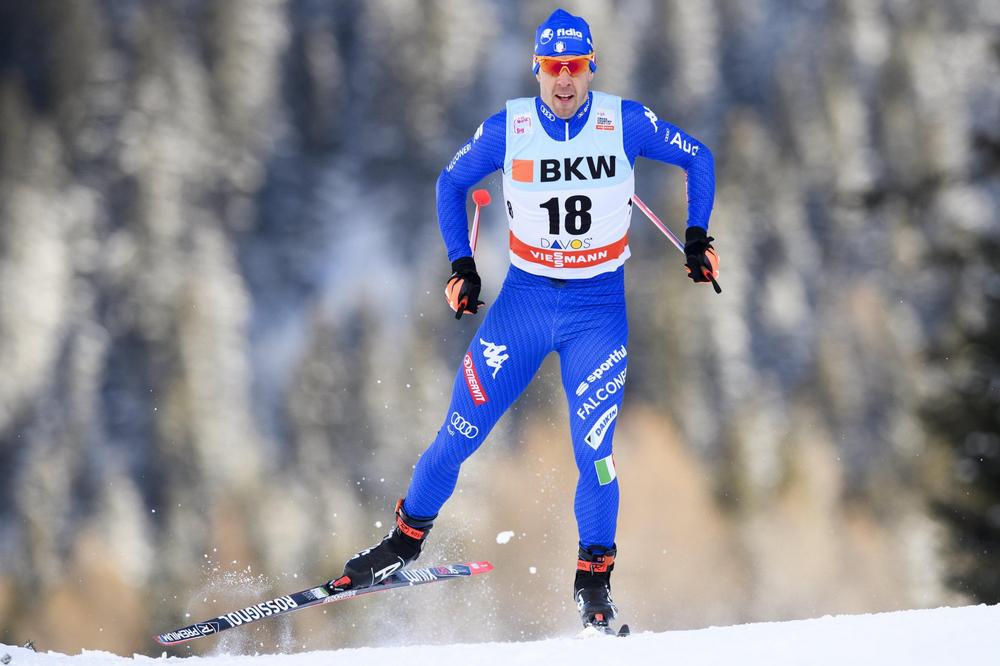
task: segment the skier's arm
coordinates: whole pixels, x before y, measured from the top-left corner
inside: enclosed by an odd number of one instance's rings
[[[502,110],[489,118],[478,128],[474,136],[460,148],[448,166],[443,169],[437,182],[437,209],[441,233],[447,250],[449,261],[472,256],[468,235],[468,221],[466,213],[466,196],[469,189],[489,173],[503,168],[506,134],[506,111]]]
[[[687,175],[688,216],[687,227],[700,227],[707,231],[714,199],[715,182],[713,157],[708,147],[673,125],[658,119],[650,109],[635,101],[623,100],[622,106],[624,146],[626,154],[634,164],[635,157],[640,156],[679,166],[685,170]]]

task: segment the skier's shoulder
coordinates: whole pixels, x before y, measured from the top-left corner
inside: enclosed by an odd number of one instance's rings
[[[450,174],[462,164],[465,177],[473,179],[472,183],[476,182],[489,171],[500,168],[504,156],[506,139],[506,109],[501,109],[479,124],[472,136],[458,150],[450,162],[444,169],[442,175]]]
[[[508,110],[506,105],[485,119],[477,128],[473,138],[474,141],[478,140],[485,134],[503,134],[505,131]]]
[[[655,134],[657,130],[657,122],[667,122],[663,120],[652,110],[651,107],[639,101],[621,98],[621,106],[623,119],[623,123],[637,123],[641,121],[650,125],[651,132]]]

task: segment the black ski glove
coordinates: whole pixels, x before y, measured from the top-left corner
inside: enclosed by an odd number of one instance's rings
[[[455,318],[459,320],[464,312],[476,315],[479,306],[486,304],[479,299],[481,287],[481,279],[477,272],[475,262],[472,257],[462,257],[452,262],[452,268],[453,272],[446,285],[445,295],[450,307],[455,311]]]
[[[718,256],[712,244],[715,239],[707,234],[706,230],[696,226],[690,226],[686,228],[684,249],[686,257],[686,264],[689,277],[696,283],[712,283],[717,293],[722,293],[717,281],[719,263]]]

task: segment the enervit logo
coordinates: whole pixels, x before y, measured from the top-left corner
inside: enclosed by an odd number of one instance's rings
[[[585,437],[585,441],[590,447],[596,451],[602,443],[611,425],[618,415],[618,405],[613,405],[601,415]]]
[[[456,411],[451,414],[448,430],[451,433],[457,432],[472,440],[478,435],[479,431],[478,427],[472,424]]]
[[[492,376],[495,380],[497,374],[502,367],[502,364],[509,358],[509,354],[504,353],[507,349],[507,345],[497,345],[480,338],[480,343],[484,346],[483,355],[486,360],[486,364],[493,369]]]
[[[471,352],[467,352],[463,360],[463,375],[470,394],[476,406],[482,405],[488,402],[488,398],[483,389],[475,367],[474,361]]]

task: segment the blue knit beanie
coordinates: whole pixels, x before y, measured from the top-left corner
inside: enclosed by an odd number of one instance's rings
[[[594,52],[593,44],[589,24],[581,17],[575,16],[562,9],[557,9],[537,28],[536,32],[534,52],[536,56],[551,57],[589,55]],[[590,62],[591,72],[596,71],[597,67],[595,62]],[[539,69],[538,64],[533,63],[533,73],[537,73]]]

